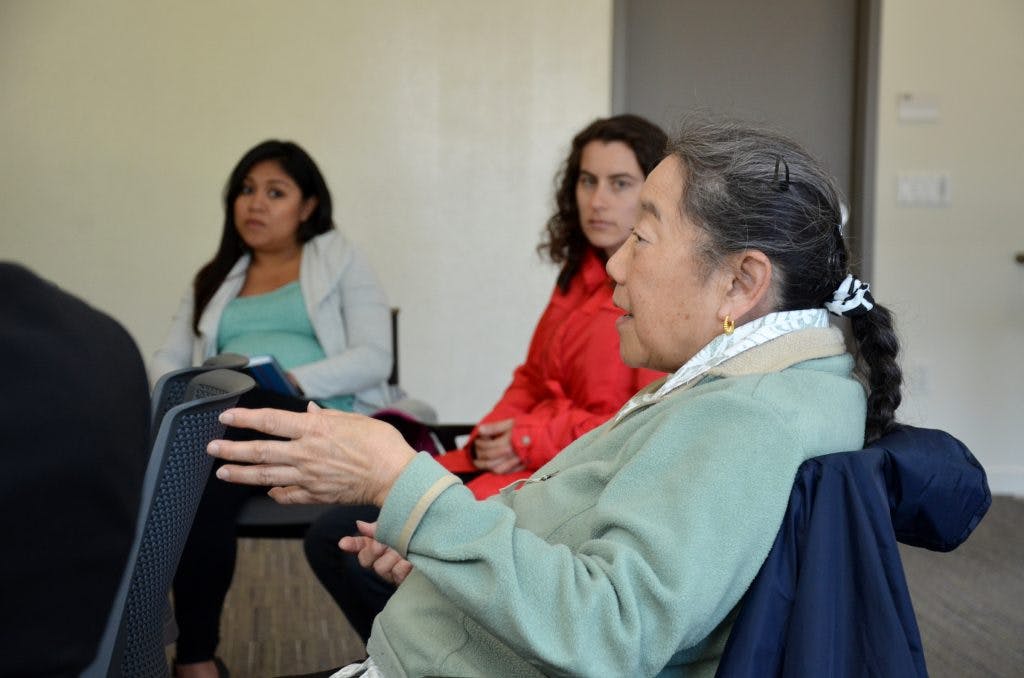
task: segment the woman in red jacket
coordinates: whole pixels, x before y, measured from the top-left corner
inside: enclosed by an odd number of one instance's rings
[[[639,212],[639,191],[647,173],[662,158],[667,137],[658,127],[634,114],[596,120],[574,138],[556,196],[557,211],[547,222],[545,237],[538,250],[562,267],[552,297],[534,332],[525,363],[515,370],[512,382],[492,411],[481,420],[463,449],[439,458],[442,464],[455,472],[483,471],[466,484],[478,498],[484,498],[539,468],[575,439],[610,418],[628,398],[661,374],[647,370],[630,368],[621,362],[615,320],[622,313],[612,305],[612,289],[603,265],[628,236]]]
[[[512,382],[491,412],[482,419],[463,448],[437,458],[446,468],[460,474],[477,473],[466,485],[482,500],[540,467],[575,439],[606,421],[638,390],[663,374],[649,370],[630,368],[621,361],[615,322],[622,312],[612,305],[612,284],[604,268],[606,261],[628,237],[640,211],[639,194],[645,177],[664,156],[668,138],[660,128],[640,116],[626,114],[594,121],[575,137],[561,173],[556,199],[557,210],[547,223],[544,238],[537,250],[561,267],[552,297],[534,332],[525,362],[514,371]],[[306,535],[305,548],[310,565],[364,641],[368,638],[374,616],[381,610],[395,588],[360,566],[356,558],[338,548],[340,537],[356,533],[355,520],[375,521],[375,507],[336,507],[317,520]]]

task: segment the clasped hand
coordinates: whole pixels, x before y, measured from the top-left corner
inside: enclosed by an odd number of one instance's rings
[[[509,473],[524,470],[525,466],[516,453],[511,443],[512,430],[515,422],[512,418],[503,420],[481,424],[477,428],[477,437],[474,443],[474,465],[481,470],[501,474]]]
[[[241,462],[249,465],[226,464],[218,469],[217,478],[238,484],[272,486],[268,494],[278,503],[367,504],[381,506],[395,481],[416,454],[395,428],[386,423],[365,416],[323,409],[311,402],[305,413],[268,409],[231,409],[221,414],[220,421],[229,426],[250,429],[288,440],[214,441],[207,447],[210,455],[231,462]]]

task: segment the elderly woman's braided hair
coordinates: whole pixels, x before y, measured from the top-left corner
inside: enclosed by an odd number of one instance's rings
[[[706,234],[701,253],[709,271],[728,254],[750,249],[762,251],[773,263],[773,290],[779,311],[820,307],[829,300],[849,273],[848,253],[841,230],[840,194],[833,180],[815,160],[796,143],[778,133],[741,122],[693,117],[684,121],[678,133],[670,141],[668,151],[682,162],[686,178],[682,209]],[[877,303],[867,312],[849,318],[857,347],[858,368],[868,387],[866,441],[872,442],[892,429],[895,423],[894,413],[900,403],[901,371],[896,360],[899,347],[889,311]]]

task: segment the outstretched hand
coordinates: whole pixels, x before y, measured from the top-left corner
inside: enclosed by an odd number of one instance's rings
[[[207,448],[210,455],[231,462],[240,462],[251,465],[226,464],[218,469],[217,478],[238,484],[273,486],[268,495],[280,503],[371,504],[381,506],[396,479],[415,454],[396,429],[388,424],[365,416],[323,409],[311,402],[305,414],[269,409],[231,409],[221,414],[220,421],[230,426],[251,429],[288,440],[213,441]]]
[[[400,585],[412,570],[413,566],[409,561],[401,557],[397,551],[376,540],[375,536],[377,523],[368,523],[361,521],[355,521],[361,536],[347,536],[342,538],[339,543],[339,548],[349,553],[355,554],[361,566],[372,570],[383,579],[396,586]]]

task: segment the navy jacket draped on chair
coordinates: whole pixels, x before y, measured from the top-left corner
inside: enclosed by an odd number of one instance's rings
[[[965,540],[992,504],[984,470],[962,443],[944,432],[903,426],[865,450],[829,455],[809,460],[800,467],[780,532],[768,557],[746,595],[717,672],[720,678],[779,676],[927,676],[924,655],[896,541],[940,551],[950,551]]]

